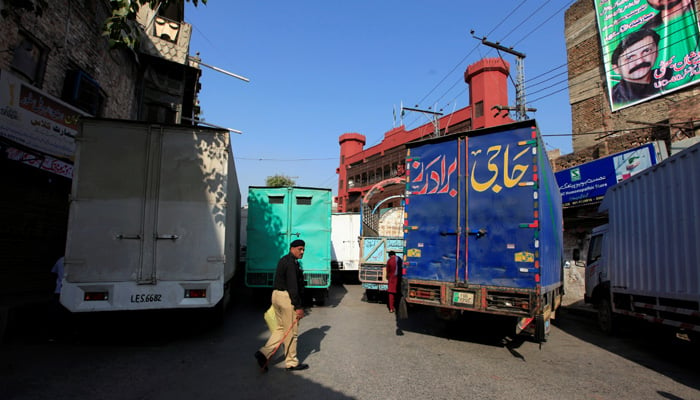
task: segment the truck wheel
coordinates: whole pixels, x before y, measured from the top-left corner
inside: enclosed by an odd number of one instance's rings
[[[315,304],[319,306],[324,306],[329,296],[329,290],[327,289],[323,289],[316,291],[316,295],[314,296]]]
[[[600,328],[604,333],[608,334],[612,334],[614,329],[613,320],[613,316],[612,309],[610,301],[606,297],[599,302],[598,307],[598,324]]]

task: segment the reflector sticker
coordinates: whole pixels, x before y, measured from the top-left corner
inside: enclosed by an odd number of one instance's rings
[[[407,249],[407,256],[410,257],[420,258],[421,256],[421,250],[419,249]]]
[[[517,252],[519,253],[515,253],[515,262],[534,262],[534,254],[529,252]]]

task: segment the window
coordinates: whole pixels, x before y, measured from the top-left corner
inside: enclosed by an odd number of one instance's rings
[[[298,196],[297,195],[296,200],[297,205],[311,205],[312,201],[312,197],[310,196]]]
[[[67,71],[62,94],[62,99],[93,116],[99,116],[104,102],[105,96],[99,84],[86,73],[84,71],[75,69]]]
[[[480,102],[475,103],[474,108],[474,117],[476,118],[484,116],[483,101],[478,101]]]
[[[587,265],[592,264],[600,258],[602,254],[602,247],[603,235],[596,235],[591,238],[589,246],[589,250],[587,260]]]
[[[48,52],[47,48],[41,44],[27,33],[21,32],[19,42],[14,48],[13,52],[12,69],[22,75],[31,83],[36,86],[40,87],[43,81],[43,77],[46,65],[46,61]]]
[[[284,196],[268,196],[268,200],[269,204],[283,204],[284,202]]]

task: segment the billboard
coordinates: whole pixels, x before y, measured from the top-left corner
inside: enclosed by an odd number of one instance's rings
[[[612,111],[615,111],[651,99],[700,82],[700,33],[694,0],[595,0],[595,5],[603,55],[604,68]]]
[[[3,69],[0,73],[0,135],[28,148],[59,158],[73,160],[75,148],[74,138],[78,132],[78,122],[80,117],[88,114],[28,84]]]
[[[638,173],[666,158],[665,146],[662,141],[648,144],[592,161],[581,165],[557,172],[555,176],[561,192],[563,207],[571,207],[588,205],[600,203],[609,187]]]

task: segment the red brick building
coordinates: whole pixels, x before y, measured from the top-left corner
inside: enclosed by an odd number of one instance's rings
[[[360,200],[374,185],[383,180],[403,175],[406,151],[405,144],[411,141],[429,137],[436,134],[443,135],[469,131],[514,122],[511,118],[502,114],[496,115],[496,111],[491,109],[495,106],[508,106],[508,95],[507,78],[510,66],[505,60],[498,58],[490,58],[481,60],[469,66],[464,74],[465,81],[469,86],[470,105],[455,112],[441,117],[437,121],[437,128],[431,122],[408,131],[402,125],[385,133],[382,142],[365,150],[366,139],[364,135],[357,133],[346,133],[340,136],[340,164],[336,171],[338,175],[338,194],[336,198],[338,212],[356,212],[360,210]],[[387,188],[383,198],[402,193],[404,189],[400,185]],[[386,203],[383,207],[394,207],[399,204]]]

